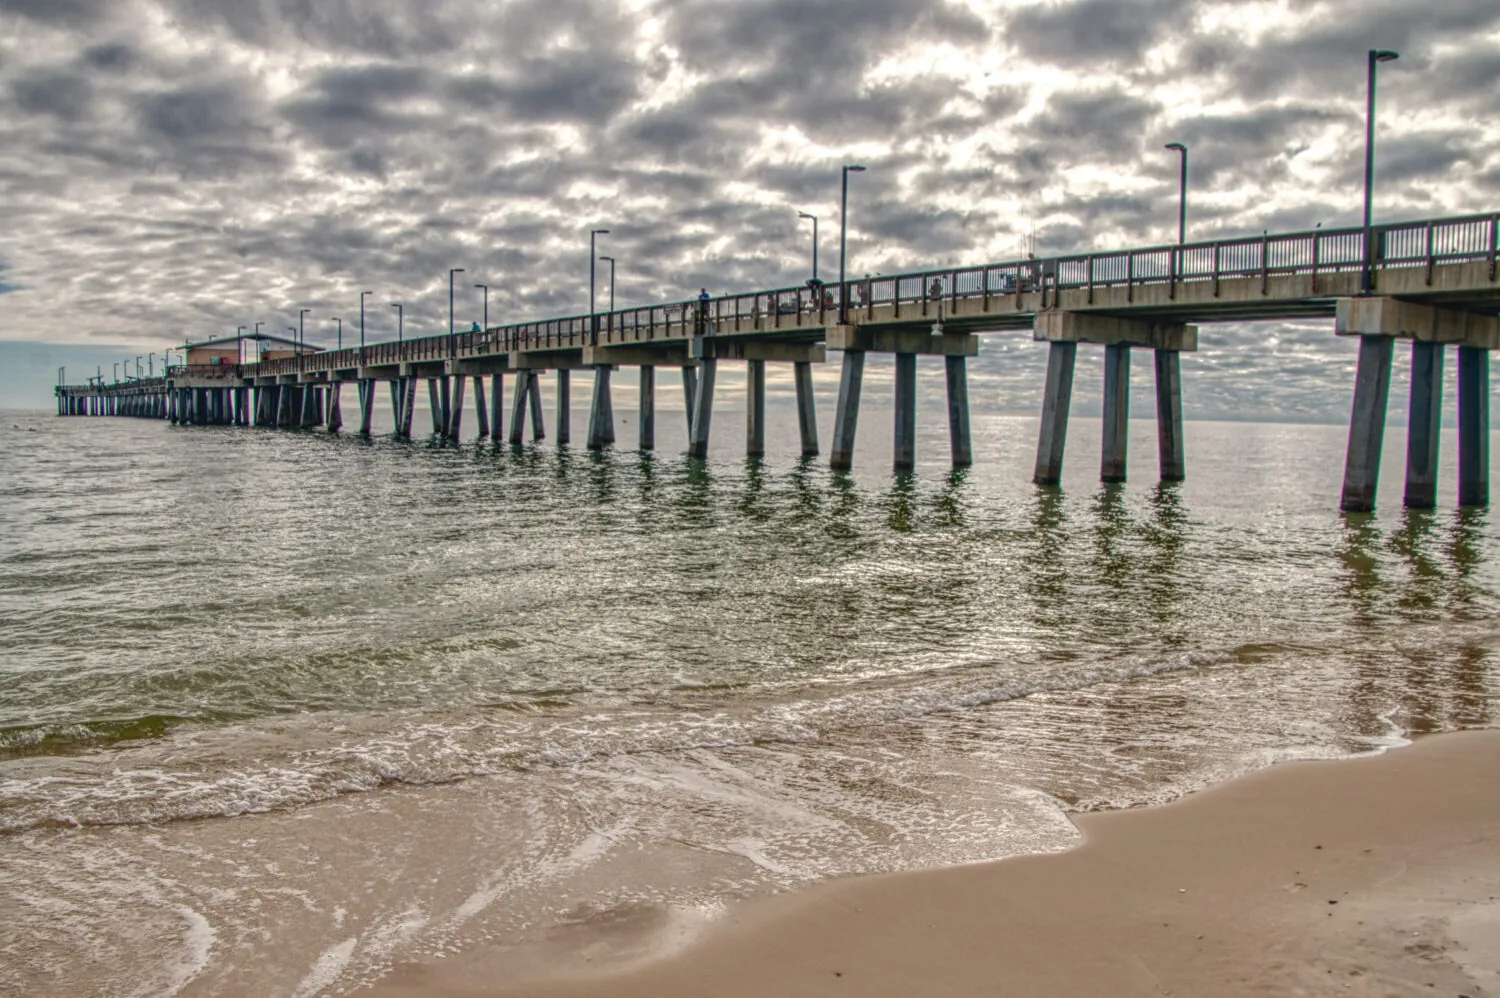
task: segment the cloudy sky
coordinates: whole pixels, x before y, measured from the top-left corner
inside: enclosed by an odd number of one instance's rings
[[[1190,237],[1357,222],[1361,195],[1365,50],[1394,47],[1402,58],[1382,69],[1377,218],[1447,215],[1500,208],[1500,5],[1486,0],[1342,0],[1276,3],[1206,0],[170,0],[0,0],[0,340],[34,358],[41,343],[81,362],[97,349],[101,362],[254,323],[282,331],[309,307],[311,338],[332,344],[335,315],[355,330],[360,290],[372,290],[369,336],[394,335],[393,301],[405,301],[409,334],[446,328],[448,267],[461,267],[458,320],[480,317],[479,281],[490,283],[492,323],[587,310],[588,229],[610,228],[600,251],[617,255],[620,304],[798,283],[808,275],[811,233],[798,210],[822,215],[824,273],[836,269],[839,163],[866,163],[851,192],[851,270],[880,272],[1015,257],[1033,232],[1040,254],[1168,241],[1175,236],[1176,160],[1166,141],[1192,146]],[[1203,371],[1236,370],[1268,339],[1296,365],[1318,360],[1327,329],[1318,325],[1224,329],[1197,360]],[[1342,383],[1341,351],[1326,372]]]

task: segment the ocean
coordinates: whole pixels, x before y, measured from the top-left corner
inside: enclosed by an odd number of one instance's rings
[[[765,460],[745,459],[743,416],[718,411],[710,460],[688,461],[682,410],[659,410],[657,453],[636,454],[629,389],[620,387],[616,449],[479,443],[460,444],[11,412],[0,413],[0,994],[338,996],[408,961],[587,939],[592,926],[620,926],[632,953],[677,945],[739,900],[832,877],[967,863],[1069,846],[1072,812],[1158,803],[1274,761],[1376,752],[1420,733],[1496,723],[1500,532],[1490,511],[1454,509],[1456,439],[1447,431],[1438,511],[1402,510],[1403,432],[1391,421],[1377,515],[1344,517],[1337,508],[1346,429],[1333,425],[1188,422],[1188,482],[1156,484],[1154,424],[1132,422],[1130,484],[1098,484],[1099,421],[1074,418],[1062,488],[1032,486],[1035,416],[974,415],[974,467],[952,473],[938,398],[923,401],[916,472],[890,473],[891,410],[865,406],[852,475],[799,459],[794,410],[773,405]]]

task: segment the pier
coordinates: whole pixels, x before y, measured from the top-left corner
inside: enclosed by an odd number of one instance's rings
[[[1500,213],[1341,229],[1329,229],[960,267],[621,309],[336,350],[280,349],[250,364],[224,354],[202,364],[194,353],[238,340],[192,344],[186,364],[169,368],[165,377],[116,385],[58,386],[58,415],[129,415],[192,424],[344,429],[344,386],[353,384],[350,429],[370,434],[375,395],[388,385],[399,435],[411,437],[419,382],[426,382],[434,436],[457,440],[468,395],[480,436],[522,444],[528,418],[533,441],[545,440],[542,375],[556,375],[554,440],[570,443],[571,374],[593,373],[586,447],[595,450],[617,445],[612,399],[618,370],[638,369],[639,449],[654,449],[656,372],[680,370],[687,407],[689,454],[707,457],[719,363],[747,365],[746,454],[765,452],[765,364],[793,365],[801,452],[807,458],[820,453],[811,366],[843,352],[829,463],[836,470],[852,469],[866,354],[895,354],[894,466],[909,469],[916,461],[916,357],[944,357],[951,462],[958,467],[972,463],[966,360],[978,354],[981,336],[1029,333],[1048,353],[1034,480],[1045,487],[1060,481],[1079,348],[1100,357],[1104,382],[1104,431],[1099,477],[1106,482],[1125,481],[1131,350],[1153,351],[1161,481],[1185,479],[1180,354],[1199,350],[1199,323],[1332,318],[1334,335],[1359,338],[1359,353],[1341,503],[1347,512],[1373,511],[1396,341],[1411,343],[1412,382],[1404,502],[1413,508],[1434,506],[1446,347],[1457,348],[1460,505],[1488,504],[1489,352],[1500,345]],[[512,396],[508,434],[503,421],[507,379]]]

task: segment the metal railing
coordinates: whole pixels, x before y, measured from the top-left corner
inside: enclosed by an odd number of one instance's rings
[[[1486,260],[1492,282],[1500,259],[1500,213],[1372,226],[1370,258],[1367,262],[1363,227],[1332,229],[1034,259],[870,277],[811,287],[806,285],[698,300],[692,299],[598,313],[596,333],[587,314],[370,345],[245,365],[246,374],[261,376],[478,357],[521,350],[551,350],[689,338],[700,333],[820,329],[838,321],[843,301],[856,320],[887,308],[892,319],[925,317],[946,303],[948,313],[961,300],[982,299],[982,311],[989,311],[993,299],[1010,299],[996,306],[1031,312],[1055,303],[1061,291],[1087,290],[1090,303],[1096,290],[1125,287],[1129,300],[1138,286],[1167,285],[1173,298],[1178,285],[1213,281],[1215,294],[1222,280],[1259,278],[1265,291],[1272,276],[1309,275],[1314,296],[1321,275],[1426,267],[1428,284],[1438,264]]]

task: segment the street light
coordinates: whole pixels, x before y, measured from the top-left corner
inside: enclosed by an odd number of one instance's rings
[[[476,284],[473,286],[483,290],[484,294],[483,329],[487,332],[489,328],[488,323],[488,292],[489,288],[487,284]]]
[[[615,308],[615,269],[616,261],[614,257],[601,255],[598,259],[609,261],[610,265],[610,280],[609,285],[610,289],[609,300],[610,302],[609,311],[613,312]]]
[[[338,325],[337,342],[337,349],[342,350],[342,319],[336,316],[334,319]]]
[[[391,303],[391,306],[398,310],[398,349],[402,339],[402,332],[404,324],[404,312],[402,303]]]
[[[449,270],[450,282],[449,339],[449,357],[455,356],[454,343],[454,320],[453,316],[454,308],[454,275],[460,272],[464,272],[464,268],[454,268]]]
[[[816,283],[818,274],[818,248],[819,244],[818,231],[818,216],[804,212],[799,212],[799,219],[811,219],[813,223],[812,279]]]
[[[365,345],[365,297],[374,293],[370,291],[363,291],[360,295],[360,336],[361,362],[363,362],[363,352]]]
[[[1166,149],[1178,151],[1180,155],[1181,166],[1180,173],[1179,224],[1179,244],[1185,244],[1186,202],[1187,196],[1188,158],[1188,149],[1183,143],[1175,142],[1165,145]]]
[[[114,367],[113,382],[118,385],[119,382],[119,369],[120,365],[119,362],[115,362],[113,366]]]
[[[609,234],[609,230],[598,229],[590,231],[590,345],[597,345],[597,321],[595,283],[596,245],[596,236],[603,234]]]
[[[1367,120],[1366,137],[1363,233],[1365,263],[1362,276],[1362,290],[1367,293],[1371,291],[1373,286],[1372,268],[1374,262],[1372,220],[1377,64],[1396,60],[1399,54],[1395,51],[1370,49],[1368,53],[1367,94]]]
[[[867,169],[862,165],[843,165],[842,170],[842,188],[840,226],[841,230],[840,241],[840,259],[839,282],[840,287],[839,310],[840,325],[847,325],[847,302],[848,296],[845,288],[847,249],[847,212],[848,176],[850,172],[863,172]]]
[[[135,376],[137,380],[140,380],[139,369],[139,360],[142,359],[140,355],[135,358],[135,369],[136,373]]]
[[[263,360],[264,350],[263,338],[260,332],[260,328],[265,322],[256,322],[254,325],[254,338],[257,343],[257,361]]]

